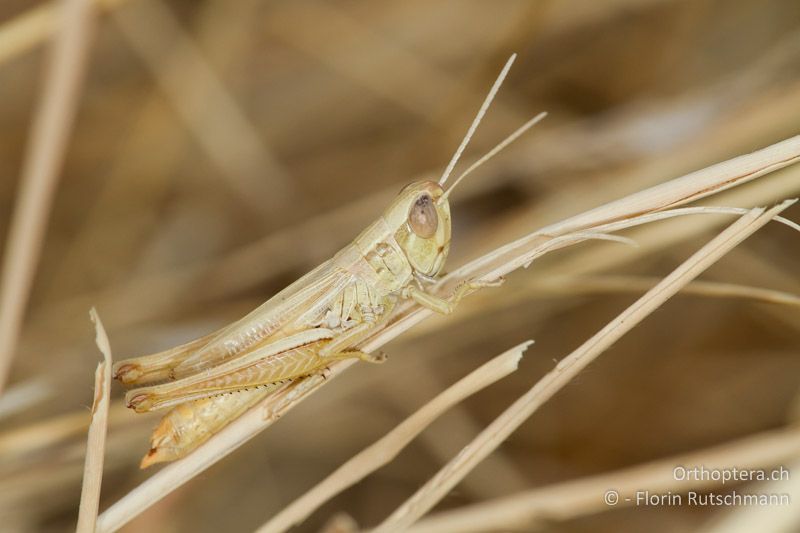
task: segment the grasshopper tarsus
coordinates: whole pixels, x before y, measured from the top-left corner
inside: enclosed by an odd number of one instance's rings
[[[379,351],[376,353],[370,353],[362,352],[363,356],[361,358],[362,361],[374,364],[381,364],[385,363],[388,359],[388,355],[383,351]]]

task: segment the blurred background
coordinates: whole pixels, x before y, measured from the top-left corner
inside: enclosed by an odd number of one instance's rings
[[[207,333],[246,313],[352,240],[409,180],[440,175],[501,66],[513,51],[520,56],[463,160],[473,160],[537,112],[549,111],[547,120],[465,182],[452,199],[454,225],[450,269],[518,236],[621,196],[797,134],[800,121],[800,3],[794,0],[421,1],[103,0],[98,7],[87,70],[5,396],[0,399],[0,515],[9,531],[63,531],[75,526],[97,353],[88,308],[97,306],[117,360],[167,348]],[[644,290],[633,283],[663,276],[731,221],[717,216],[681,219],[630,233],[642,247],[593,244],[558,252],[511,276],[505,286],[474,296],[453,317],[432,319],[387,345],[388,365],[357,365],[258,437],[136,519],[124,531],[250,531],[452,383],[488,359],[527,338],[536,339],[517,373],[475,395],[435,423],[394,461],[324,506],[297,530],[316,531],[340,510],[368,527],[387,515],[558,361],[618,314]],[[447,509],[727,441],[790,423],[800,384],[798,307],[688,293],[678,296],[617,344],[532,418],[446,498],[438,509]],[[49,50],[45,34],[0,50],[0,238],[6,239]],[[708,271],[702,279],[800,293],[800,240],[787,228],[771,223]],[[122,389],[115,383],[101,511],[152,474],[137,468],[159,416],[132,415],[121,405]],[[697,531],[726,508],[659,507],[620,510],[540,524],[545,531]],[[800,169],[790,168],[703,204],[762,206],[800,193]],[[14,23],[57,4],[21,0],[0,2],[0,43],[8,45]],[[797,205],[785,215],[800,221]]]

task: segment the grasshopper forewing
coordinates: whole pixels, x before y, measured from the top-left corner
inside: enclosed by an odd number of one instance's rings
[[[115,365],[115,376],[126,385],[137,385],[126,395],[127,404],[139,412],[173,406],[152,435],[150,451],[141,466],[182,457],[266,395],[285,387],[300,386],[307,378],[322,373],[330,362],[351,357],[371,362],[383,362],[383,356],[368,354],[354,348],[387,321],[398,300],[409,299],[438,313],[450,313],[464,295],[487,284],[473,281],[460,286],[447,300],[428,293],[424,287],[440,275],[449,251],[451,232],[449,194],[461,179],[544,117],[543,113],[528,122],[461,174],[446,191],[443,186],[515,59],[511,57],[495,82],[466,135],[439,181],[418,181],[406,186],[378,219],[366,228],[355,240],[329,260],[282,291],[242,319],[210,335],[164,352],[122,361]]]

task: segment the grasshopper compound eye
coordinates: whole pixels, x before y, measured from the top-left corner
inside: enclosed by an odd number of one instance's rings
[[[438,227],[438,216],[431,197],[427,194],[422,194],[415,202],[410,211],[408,218],[408,223],[413,232],[419,237],[427,239],[434,236]]]

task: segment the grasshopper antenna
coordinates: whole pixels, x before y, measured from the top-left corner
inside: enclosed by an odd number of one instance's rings
[[[438,182],[440,186],[444,185],[452,172],[455,166],[493,100],[504,80],[511,66],[516,58],[516,54],[512,54],[508,60],[491,88],[461,143],[446,168]]]
[[[476,161],[455,179],[455,180],[439,199],[444,201],[451,192],[458,184],[462,180],[468,175],[483,164],[500,152],[512,143],[529,129],[547,116],[547,112],[541,112],[533,118],[528,121],[507,137],[483,156]]]

